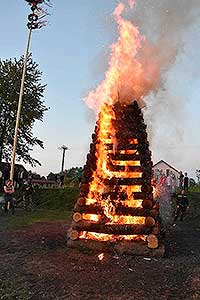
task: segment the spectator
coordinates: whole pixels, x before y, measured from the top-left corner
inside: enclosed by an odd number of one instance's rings
[[[176,205],[176,209],[174,221],[173,227],[174,226],[177,224],[175,223],[179,216],[180,214],[180,220],[183,221],[183,218],[185,215],[186,210],[189,206],[189,202],[184,190],[182,190],[180,195],[177,196]]]
[[[185,192],[188,192],[189,183],[189,179],[187,175],[187,173],[185,173],[185,176],[183,182],[183,188]]]
[[[183,186],[183,182],[184,176],[182,172],[183,171],[180,171],[179,182],[179,186],[181,190]]]
[[[12,209],[12,213],[14,216],[15,210],[14,201],[13,197],[14,191],[15,193],[14,187],[12,183],[12,180],[8,180],[7,184],[4,186],[5,202],[5,213],[7,213],[10,207]]]
[[[32,197],[33,189],[32,185],[30,181],[25,181],[24,186],[24,202],[25,210],[31,210],[32,206]]]

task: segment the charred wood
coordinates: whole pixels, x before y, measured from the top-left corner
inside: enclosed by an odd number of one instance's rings
[[[72,225],[72,229],[78,231],[86,231],[99,233],[114,234],[118,234],[133,235],[135,234],[140,235],[144,235],[149,234],[153,231],[152,230],[151,228],[146,226],[147,225],[137,225],[133,224],[129,225],[129,224],[117,225],[113,224],[109,225],[84,221],[83,220],[75,224],[74,222]]]

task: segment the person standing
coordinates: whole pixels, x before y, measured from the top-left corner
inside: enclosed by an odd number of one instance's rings
[[[184,176],[182,172],[183,171],[180,171],[179,180],[179,188],[182,189],[183,185]]]
[[[15,193],[14,187],[12,183],[12,180],[8,180],[7,184],[4,187],[5,206],[5,213],[7,213],[10,207],[12,209],[12,213],[14,216],[15,210],[14,201],[13,197],[14,191]]]
[[[176,208],[174,222],[173,226],[174,226],[177,224],[175,223],[179,216],[180,216],[180,221],[183,221],[183,218],[185,215],[186,210],[189,206],[189,201],[186,195],[185,196],[185,191],[183,190],[180,192],[182,193],[177,196],[176,204]]]
[[[24,184],[24,202],[25,210],[27,211],[32,209],[32,197],[33,189],[32,185],[30,181],[26,181]]]
[[[189,179],[187,175],[187,173],[185,173],[185,176],[183,180],[183,188],[185,192],[188,192],[189,183]]]

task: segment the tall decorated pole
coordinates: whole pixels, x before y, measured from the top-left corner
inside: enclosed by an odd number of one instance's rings
[[[48,14],[46,10],[43,9],[41,5],[44,4],[50,6],[50,0],[25,0],[31,7],[31,14],[28,15],[28,24],[27,24],[29,31],[28,30],[28,35],[25,53],[24,57],[23,68],[21,83],[19,97],[17,113],[16,117],[15,134],[14,132],[13,148],[11,160],[10,178],[13,182],[14,174],[15,160],[16,156],[17,144],[18,132],[20,124],[20,119],[22,104],[24,89],[25,78],[26,74],[27,60],[28,60],[30,44],[32,31],[35,29],[39,29],[45,26],[48,23],[43,18]]]

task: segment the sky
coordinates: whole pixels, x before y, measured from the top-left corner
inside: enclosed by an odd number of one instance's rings
[[[66,154],[65,168],[84,165],[95,123],[95,115],[86,106],[83,100],[90,90],[95,88],[100,81],[104,78],[104,74],[108,64],[109,45],[117,40],[117,27],[112,18],[111,14],[118,3],[116,0],[82,0],[72,1],[60,0],[55,1],[49,17],[48,15],[49,25],[44,28],[33,32],[30,51],[33,53],[33,57],[43,74],[42,81],[47,84],[45,95],[45,105],[50,108],[44,118],[43,122],[36,122],[33,133],[44,142],[45,149],[34,148],[32,155],[41,162],[42,166],[38,166],[33,170],[45,176],[51,172],[60,172],[61,166],[62,152],[58,148],[64,144],[70,149]],[[154,164],[162,158],[179,170],[187,171],[193,177],[195,169],[200,168],[199,150],[200,146],[200,98],[200,61],[199,57],[200,39],[200,25],[198,19],[182,29],[182,47],[173,62],[163,76],[166,84],[155,94],[149,95],[147,108],[145,113],[147,125],[149,126],[149,135],[153,156]],[[27,16],[30,9],[24,0],[8,0],[1,1],[0,20],[0,34],[1,38],[0,55],[2,59],[18,57],[24,54],[27,35]],[[141,29],[145,31],[145,26]]]

